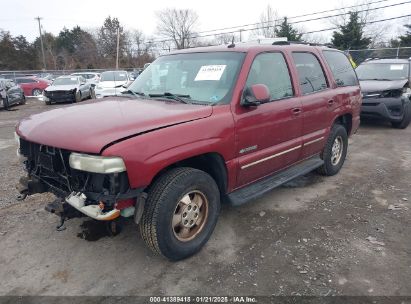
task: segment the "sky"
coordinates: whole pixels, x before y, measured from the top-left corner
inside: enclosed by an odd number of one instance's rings
[[[72,0],[68,1],[48,0],[18,0],[6,1],[2,0],[2,13],[0,17],[0,29],[8,31],[14,36],[23,34],[29,41],[33,41],[38,35],[38,24],[34,18],[38,16],[42,17],[42,29],[57,35],[63,27],[70,28],[76,25],[86,28],[99,28],[107,16],[117,17],[122,25],[127,29],[139,29],[147,35],[156,35],[156,12],[167,7],[190,9],[196,11],[199,17],[198,31],[202,31],[258,22],[262,12],[270,5],[282,16],[293,16],[354,5],[362,3],[357,0],[322,0],[308,1],[304,0],[270,1],[265,0],[239,1],[209,0],[204,1],[186,0],[175,0],[171,1],[161,0],[134,1],[128,0],[115,1],[111,0]],[[377,20],[404,15],[411,14],[411,1],[403,0],[388,0],[371,6],[376,7],[405,2],[405,4],[375,11]],[[406,18],[384,23],[379,23],[379,26],[388,28],[388,36],[394,36],[404,30],[400,26],[405,23],[411,23],[411,18]],[[309,31],[332,27],[329,20],[302,22],[298,26],[305,31]],[[332,32],[325,32],[317,35],[331,36]],[[324,14],[322,16],[337,13],[333,12]],[[305,17],[312,18],[316,16]]]

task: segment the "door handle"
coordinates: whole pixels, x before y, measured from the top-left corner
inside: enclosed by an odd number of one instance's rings
[[[296,116],[300,114],[302,112],[301,108],[293,108],[292,111],[293,115],[297,115]]]
[[[329,107],[333,105],[334,104],[334,100],[330,100],[329,99],[328,104]]]

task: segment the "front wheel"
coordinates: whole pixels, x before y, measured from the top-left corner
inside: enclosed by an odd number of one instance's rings
[[[404,113],[403,118],[401,121],[397,122],[391,122],[392,126],[395,128],[399,129],[403,129],[407,128],[410,123],[411,119],[411,108],[410,104],[405,104],[404,107]]]
[[[82,92],[78,91],[75,93],[74,103],[79,102],[82,100],[81,93]]]
[[[220,196],[218,188],[215,182],[211,176],[204,172],[193,168],[176,168],[165,173],[154,182],[149,191],[140,226],[140,232],[145,242],[151,250],[162,255],[171,260],[178,260],[183,259],[192,255],[199,251],[208,240],[212,233],[216,224],[220,210]]]
[[[322,155],[322,159],[324,160],[324,164],[318,169],[318,172],[323,175],[330,176],[337,174],[340,170],[345,160],[347,152],[348,144],[348,136],[345,127],[339,124],[334,124],[331,130],[324,149]]]
[[[26,99],[24,94],[23,93],[22,98],[20,102],[20,105],[22,105],[26,104]]]

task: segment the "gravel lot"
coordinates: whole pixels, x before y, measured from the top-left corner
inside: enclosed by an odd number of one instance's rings
[[[241,207],[224,207],[215,231],[209,242],[198,255],[174,264],[151,253],[144,245],[134,224],[126,223],[122,232],[115,237],[101,236],[102,228],[85,219],[74,219],[66,223],[67,229],[61,232],[56,231],[57,217],[44,211],[45,204],[53,199],[52,195],[34,195],[21,202],[16,201],[14,187],[23,171],[17,161],[13,129],[19,119],[33,113],[60,106],[46,106],[38,100],[29,100],[26,105],[13,107],[11,111],[0,111],[0,295],[280,295],[411,295],[411,187],[411,127],[405,130],[395,130],[388,125],[372,122],[363,123],[358,133],[350,141],[348,157],[342,171],[337,176],[326,178],[311,174],[294,181],[256,201]],[[101,238],[94,242],[83,239],[86,234],[91,239]]]

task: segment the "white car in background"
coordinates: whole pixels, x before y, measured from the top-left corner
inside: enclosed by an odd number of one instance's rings
[[[102,98],[108,96],[120,95],[122,92],[127,90],[126,88],[132,81],[127,71],[108,71],[101,73],[100,81],[95,88],[95,92],[96,98]]]
[[[90,84],[93,88],[99,83],[100,79],[100,73],[90,72],[79,72],[75,73],[72,73],[71,76],[80,76],[86,79],[86,82]]]

